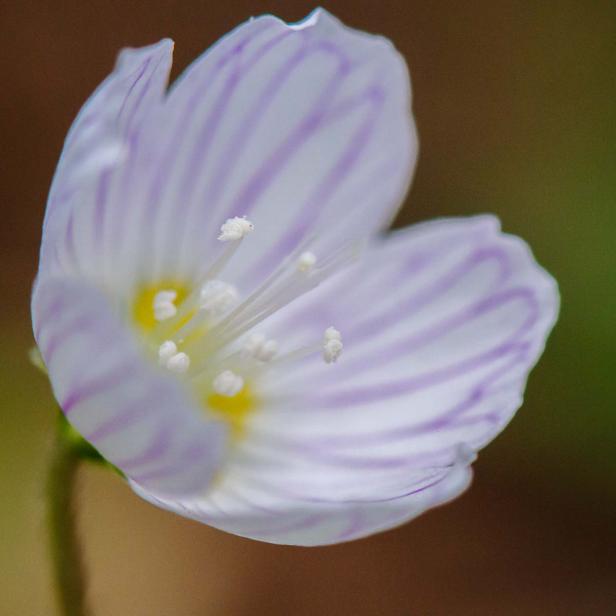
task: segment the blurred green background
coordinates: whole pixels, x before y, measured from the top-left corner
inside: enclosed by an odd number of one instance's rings
[[[399,225],[442,215],[494,212],[501,217],[505,230],[523,236],[561,285],[562,314],[543,358],[531,376],[525,404],[509,428],[479,458],[474,485],[464,497],[400,529],[348,545],[311,549],[269,546],[234,537],[167,514],[141,502],[117,477],[89,468],[80,477],[80,523],[91,580],[90,595],[96,616],[221,615],[487,615],[616,614],[616,381],[614,371],[616,280],[616,5],[613,1],[459,2],[333,0],[324,5],[350,25],[390,37],[411,65],[421,152],[415,183],[398,221]],[[43,482],[55,407],[46,382],[28,363],[26,353],[32,342],[29,320],[29,290],[35,272],[45,198],[65,133],[81,104],[112,67],[117,50],[171,36],[176,42],[174,75],[225,32],[250,16],[270,11],[288,20],[299,20],[314,7],[306,1],[250,2],[68,0],[61,2],[5,2],[0,9],[2,88],[1,240],[0,366],[2,387],[0,481],[3,497],[0,512],[0,614],[25,616],[53,614],[44,524]]]

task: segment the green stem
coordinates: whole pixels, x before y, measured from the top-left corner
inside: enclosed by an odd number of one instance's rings
[[[80,460],[84,457],[74,439],[69,438],[62,422],[58,429],[53,456],[48,478],[48,517],[54,575],[62,616],[85,616],[88,612],[85,601],[85,587],[82,561],[77,534],[74,505],[75,481]]]

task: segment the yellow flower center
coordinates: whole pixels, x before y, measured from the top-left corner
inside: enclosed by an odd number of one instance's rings
[[[166,279],[154,284],[144,285],[136,294],[132,307],[132,319],[136,326],[155,347],[159,347],[164,338],[175,337],[185,325],[189,323],[198,311],[197,307],[181,310],[182,303],[191,295],[191,285],[171,279]],[[230,425],[232,438],[238,439],[244,431],[247,416],[257,407],[256,398],[249,385],[244,385],[241,390],[232,396],[216,393],[209,384],[204,387],[205,383],[189,371],[186,374],[188,384],[194,388],[197,398],[202,401],[203,410],[225,421]],[[172,304],[178,309],[177,315],[163,319],[164,325],[156,317],[154,306],[158,295],[171,292],[175,293]],[[191,329],[187,335],[181,335],[175,342],[177,351],[187,349],[200,338],[207,335],[208,327],[206,323],[202,323]],[[156,330],[157,326],[161,326],[164,331]],[[163,336],[158,335],[164,332]]]
[[[215,393],[211,393],[206,397],[205,404],[210,411],[215,415],[224,420],[230,425],[232,438],[237,438],[241,437],[244,430],[247,417],[257,408],[257,400],[250,387],[246,384],[235,396],[226,396]]]
[[[134,321],[144,333],[149,333],[154,329],[158,322],[155,317],[153,306],[155,298],[161,291],[171,290],[177,293],[174,305],[179,306],[186,299],[189,293],[189,287],[184,283],[172,280],[164,280],[162,282],[143,286],[138,292],[133,303],[132,317]],[[184,323],[191,319],[192,313],[188,318]],[[178,329],[183,323],[179,323],[177,326]]]

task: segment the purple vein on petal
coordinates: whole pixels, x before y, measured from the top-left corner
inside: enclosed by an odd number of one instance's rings
[[[233,67],[239,61],[247,46],[263,33],[267,33],[268,28],[262,28],[251,32],[224,54],[208,73],[199,77],[184,75],[178,80],[179,84],[188,79],[199,79],[199,85],[193,85],[191,96],[187,97],[182,109],[175,110],[179,123],[171,133],[171,141],[164,150],[148,193],[148,203],[155,204],[159,202],[163,186],[169,183],[168,172],[172,170],[182,141],[189,130],[190,123],[194,120],[195,113],[203,99],[213,88],[219,79],[225,77],[225,70]],[[235,80],[232,72],[231,76],[227,75],[227,85],[213,106],[210,115],[206,117],[199,142],[200,156],[190,156],[193,163],[205,162],[205,156],[219,123],[220,113],[224,108],[233,89]],[[174,96],[177,85],[174,83],[165,103],[165,109],[174,104]],[[189,193],[184,193],[181,200],[188,202]],[[196,169],[192,167],[193,177]]]
[[[211,146],[220,126],[223,115],[240,80],[241,73],[238,67],[248,45],[258,39],[259,35],[266,33],[271,28],[265,27],[252,32],[221,57],[210,72],[199,78],[199,86],[195,85],[182,110],[174,110],[179,120],[178,124],[171,133],[170,143],[164,148],[158,167],[158,171],[153,174],[147,197],[148,208],[143,209],[144,224],[156,218],[156,212],[162,206],[164,187],[170,185],[169,174],[173,172],[181,144],[189,130],[202,100],[221,78],[226,78],[222,91],[214,102],[197,138],[180,183],[182,193],[179,200],[187,210],[182,218],[187,228],[192,218],[192,213],[195,208],[203,209],[204,200],[193,197],[194,183],[197,181],[206,165]],[[257,63],[282,40],[288,35],[288,31],[269,38],[253,51],[246,62],[249,67]],[[174,104],[173,93],[164,104],[163,113]]]
[[[139,74],[133,80],[131,76],[132,83],[126,94],[118,112],[116,119],[116,122],[119,126],[123,114],[126,109],[134,91],[137,87],[151,62],[151,57],[148,57],[142,65],[134,71]],[[134,116],[141,101],[147,90],[147,87],[156,69],[155,68],[144,86],[141,90],[134,105],[130,108],[131,114],[125,125],[130,127],[130,122]],[[158,62],[156,68],[159,65],[162,57]]]
[[[459,362],[416,376],[389,381],[367,386],[324,394],[314,399],[316,403],[325,408],[342,408],[355,406],[411,394],[426,389],[440,385],[448,381],[473,372],[496,360],[502,359],[510,353],[520,350],[520,343],[508,342],[488,351],[471,357]]]
[[[383,439],[371,439],[369,435],[355,435],[351,437],[339,437],[334,441],[335,437],[325,439],[321,437],[315,442],[310,442],[269,435],[263,437],[263,442],[268,444],[275,450],[288,450],[293,456],[308,459],[312,465],[340,468],[368,470],[381,470],[385,471],[406,469],[410,471],[439,469],[449,466],[455,455],[455,445],[451,445],[435,450],[420,452],[412,451],[407,454],[382,456],[374,455],[364,452],[360,455],[342,451],[343,446],[355,447],[359,445],[382,445]],[[395,439],[387,438],[388,442]]]
[[[132,475],[131,478],[138,483],[143,483],[164,479],[177,474],[184,472],[186,468],[194,465],[198,468],[197,463],[208,455],[207,445],[201,441],[198,441],[186,447],[183,452],[178,461],[173,464],[165,464],[156,468]],[[197,486],[202,484],[202,478],[196,478]]]
[[[497,247],[493,246],[478,249],[468,256],[464,261],[436,280],[432,282],[423,290],[418,292],[414,289],[409,297],[403,299],[390,309],[359,321],[346,334],[346,338],[356,340],[370,335],[376,327],[381,331],[397,323],[403,314],[407,318],[427,306],[441,295],[445,293],[477,267],[484,264],[486,260],[494,260],[499,266],[496,283],[503,284],[511,274],[511,268],[505,252]],[[407,272],[403,270],[399,275],[406,276]]]
[[[202,196],[197,202],[217,202],[220,195],[220,191],[239,154],[242,142],[246,140],[258,123],[271,100],[271,95],[279,89],[296,66],[296,61],[292,57],[264,87],[267,96],[262,94],[259,100],[252,104],[243,119],[238,125],[225,150],[220,153],[207,194]],[[221,99],[220,112],[224,111],[232,101],[233,96],[245,76],[258,69],[259,64],[275,51],[279,45],[291,36],[290,31],[284,31],[263,44],[250,57],[241,62],[239,57],[237,67],[228,78],[229,88]],[[192,187],[189,179],[194,178],[205,148],[211,140],[199,141],[191,157],[191,163],[188,167],[185,179],[184,188],[187,192],[183,196],[187,201],[190,196],[189,191]],[[297,58],[303,57],[307,50],[303,48],[296,53]],[[216,116],[220,120],[220,113]]]
[[[317,450],[322,452],[324,448],[333,452],[338,448],[365,446],[376,446],[419,436],[446,428],[463,417],[470,419],[480,418],[485,419],[487,415],[494,417],[495,411],[485,414],[468,416],[469,412],[476,408],[492,391],[491,387],[500,380],[501,376],[507,376],[515,367],[524,363],[528,358],[525,348],[511,356],[511,360],[503,364],[475,385],[465,397],[449,408],[438,413],[436,417],[422,422],[402,425],[394,428],[347,436],[319,437]],[[355,459],[355,456],[347,456],[347,459]],[[408,423],[410,418],[401,418]]]
[[[92,380],[68,388],[68,393],[60,405],[67,416],[76,410],[80,410],[78,406],[95,395],[115,388],[122,382],[130,379],[136,371],[136,367],[131,357],[131,361],[122,364],[116,367],[111,371]]]
[[[306,200],[300,209],[294,221],[289,224],[289,228],[273,247],[249,270],[244,275],[245,281],[263,276],[274,267],[280,259],[280,255],[291,252],[315,223],[326,208],[345,178],[350,174],[360,159],[369,141],[374,129],[379,106],[383,100],[381,94],[372,92],[354,102],[358,106],[367,103],[367,112],[366,117],[352,136],[347,146]],[[318,128],[325,130],[331,121],[335,121],[338,116],[327,114]]]
[[[150,403],[155,401],[161,393],[155,390],[150,390],[145,396],[141,395],[119,410],[113,408],[113,415],[107,419],[94,429],[83,435],[92,442],[98,442],[143,420],[148,418]],[[121,379],[120,375],[128,373],[130,379],[130,373],[125,366],[123,371],[118,370],[108,375],[107,379],[101,379],[78,392],[74,405],[82,402],[96,394],[109,388],[114,389]],[[70,408],[64,412],[69,415]]]
[[[237,61],[238,67],[228,76],[226,84],[214,105],[211,113],[205,123],[200,136],[196,141],[184,179],[181,183],[183,194],[181,201],[187,203],[187,212],[184,218],[184,227],[188,228],[188,224],[193,218],[192,213],[199,211],[206,212],[211,225],[217,223],[217,216],[213,209],[216,203],[216,197],[210,194],[194,195],[196,189],[195,184],[201,174],[201,170],[206,168],[206,162],[210,147],[219,128],[225,113],[235,94],[244,74],[252,70],[284,41],[289,37],[290,32],[283,32],[263,43],[242,65],[238,56]],[[215,192],[215,186],[219,175],[224,175],[233,165],[233,161],[229,161],[227,166],[218,166],[218,171],[214,173],[211,186],[205,188]],[[203,208],[203,203],[210,203],[210,208]],[[201,222],[196,226],[201,230]],[[221,158],[226,157],[223,152]]]
[[[376,361],[381,366],[398,361],[401,357],[413,353],[466,326],[481,317],[510,303],[521,301],[528,310],[526,319],[513,335],[519,338],[533,327],[539,315],[539,309],[530,290],[518,287],[506,290],[479,300],[471,305],[416,333],[400,337],[393,343],[385,344],[377,352],[373,349],[363,355],[358,355],[357,359],[353,358],[346,362],[336,374],[336,380],[341,380],[343,376],[355,375],[372,368]],[[357,342],[363,339],[354,337],[352,341]],[[378,329],[379,335],[384,330]]]
[[[62,325],[62,329],[55,329],[47,341],[39,344],[42,355],[49,366],[54,360],[55,353],[60,349],[65,341],[72,335],[81,333],[89,329],[94,330],[98,324],[96,318],[88,315],[82,316],[81,315]]]
[[[156,435],[152,438],[143,451],[133,457],[120,459],[115,462],[118,466],[133,472],[139,467],[148,466],[160,460],[170,448],[173,430],[173,420],[161,421],[161,424],[157,431]]]
[[[144,100],[146,95],[149,91],[152,84],[152,81],[156,75],[161,64],[166,58],[165,54],[161,54],[156,64],[150,72],[146,81],[143,85],[130,110],[130,113],[124,123],[126,127],[125,134],[125,138],[130,138],[130,134],[134,127],[134,122],[138,112]],[[161,102],[164,92],[160,92]],[[119,115],[120,119],[124,110],[123,108]],[[148,65],[152,59],[148,58]]]
[[[409,486],[400,493],[393,496],[383,497],[376,497],[372,495],[368,498],[364,499],[317,496],[306,494],[306,486],[302,485],[301,488],[295,483],[282,485],[259,476],[251,475],[251,483],[256,486],[260,487],[271,494],[275,493],[282,496],[304,502],[339,504],[363,504],[369,502],[390,502],[411,496],[417,494],[433,487],[439,483],[448,475],[454,463],[453,460],[450,465],[434,473],[430,476],[419,479],[412,488]]]
[[[314,133],[320,127],[327,108],[327,102],[333,98],[336,92],[341,86],[343,81],[342,77],[348,70],[347,65],[341,61],[339,72],[329,80],[315,104],[294,129],[274,150],[271,154],[247,181],[240,188],[235,197],[231,199],[231,203],[222,219],[232,216],[236,212],[240,211],[249,215],[255,205],[257,200],[269,186],[278,173],[282,171],[301,147]],[[323,51],[331,46],[319,45]]]

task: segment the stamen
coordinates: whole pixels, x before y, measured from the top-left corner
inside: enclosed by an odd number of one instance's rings
[[[177,345],[172,340],[167,340],[160,345],[158,350],[159,362],[161,366],[164,366],[174,373],[184,373],[190,368],[190,358],[186,353],[177,351]]]
[[[341,334],[337,329],[332,326],[330,326],[325,330],[324,335],[324,339],[325,341],[332,340],[341,340]]]
[[[164,290],[159,292],[154,296],[153,303],[154,316],[157,321],[163,321],[175,316],[177,312],[177,309],[174,302],[177,297],[177,292],[172,290]]]
[[[343,348],[342,338],[340,332],[333,327],[330,327],[325,330],[323,341],[323,358],[327,364],[336,362],[342,352]]]
[[[269,364],[270,369],[281,364],[286,364],[299,361],[316,354],[321,353],[325,362],[329,364],[335,362],[341,354],[343,347],[341,333],[333,327],[330,327],[325,330],[322,343],[313,344],[298,348],[285,354],[279,355]]]
[[[218,239],[229,243],[216,260],[194,286],[190,294],[184,299],[176,313],[169,316],[177,316],[178,320],[182,320],[189,314],[195,310],[199,303],[199,299],[203,290],[209,282],[216,280],[221,271],[223,270],[234,255],[242,242],[230,240],[239,240],[254,229],[253,224],[245,218],[237,218],[229,219],[221,226],[221,233]],[[171,333],[167,327],[159,328],[157,332],[159,336],[166,336]],[[229,285],[229,288],[235,292],[235,289]],[[163,314],[167,319],[166,314]]]
[[[298,297],[316,287],[338,270],[354,261],[357,256],[357,246],[353,243],[349,243],[321,263],[310,276],[299,276],[294,275],[285,280],[284,275],[284,270],[279,270],[271,277],[272,279],[268,284],[261,287],[228,315],[216,326],[217,334],[222,331],[222,343],[226,344],[242,335]]]
[[[198,307],[200,311],[193,309],[193,315],[186,322],[173,332],[173,337],[177,340],[181,341],[187,338],[190,334],[201,326],[205,325],[209,328],[208,323],[212,317],[219,317],[222,315],[237,302],[239,295],[236,288],[232,285],[219,280],[208,280],[202,287],[199,293]],[[185,304],[191,301],[190,299],[183,303],[177,316],[181,319],[185,314]]]
[[[278,350],[278,345],[276,341],[272,339],[267,339],[265,335],[260,333],[254,333],[249,336],[244,345],[243,350],[244,355],[255,359],[262,362],[269,362],[274,358]]]
[[[179,352],[169,358],[166,363],[166,367],[171,371],[177,373],[186,373],[190,366],[190,359],[188,355],[183,352]]]
[[[215,377],[213,384],[214,391],[218,394],[229,397],[234,396],[241,391],[244,385],[244,379],[230,370],[225,370]]]
[[[177,297],[177,292],[174,290],[162,290],[155,294],[154,300],[154,304],[159,303],[174,302]]]
[[[316,256],[305,249],[315,238],[309,235],[293,253],[285,258],[276,270],[270,274],[266,280],[208,332],[208,340],[200,345],[199,354],[205,355],[225,346],[249,331],[259,323],[291,302],[295,299],[319,285],[322,281],[328,278],[336,271],[354,261],[357,256],[357,246],[354,241],[344,244],[316,266]],[[315,263],[309,276],[297,276],[298,259],[304,262],[311,261],[314,255]],[[313,256],[300,259],[305,253]],[[240,244],[229,244],[234,247]]]
[[[158,353],[160,365],[166,366],[169,359],[177,353],[177,346],[172,340],[167,340],[160,345]]]
[[[185,339],[185,349],[195,361],[190,373],[206,382],[211,382],[210,372],[213,357],[220,353],[224,356],[223,349],[252,331],[262,322],[285,306],[312,289],[357,258],[358,248],[357,242],[346,242],[322,259],[317,260],[315,255],[306,249],[314,238],[306,238],[298,249],[286,257],[278,267],[251,293],[217,320],[209,321],[202,335],[188,338],[187,334],[211,317],[202,311],[190,318],[190,322],[172,333],[173,340]],[[328,363],[334,363],[342,351],[341,339],[327,344],[327,351],[323,350],[326,343],[318,341],[308,349],[301,349],[291,352],[291,356],[317,353],[325,355]],[[176,319],[181,319],[188,306],[199,306],[199,293],[198,289],[194,294],[194,300],[190,297],[181,304]],[[307,275],[298,275],[298,262],[307,268],[314,259],[311,272]],[[227,250],[238,248],[242,242],[229,242]],[[269,361],[276,364],[288,356],[286,354]],[[159,330],[160,339],[171,337],[168,333]],[[214,280],[218,277],[207,275],[204,280]],[[241,348],[236,353],[247,357]],[[237,219],[229,219],[226,224]]]
[[[228,219],[220,228],[221,232],[217,239],[224,242],[229,241],[235,241],[241,239],[254,230],[254,225],[245,217],[236,217]]]
[[[301,254],[297,260],[296,265],[298,271],[302,273],[307,274],[313,270],[317,260],[316,255],[310,251],[306,251]]]
[[[213,316],[219,316],[228,310],[237,300],[239,296],[236,288],[232,285],[219,280],[208,280],[201,289],[200,294],[200,308],[204,311]]]

